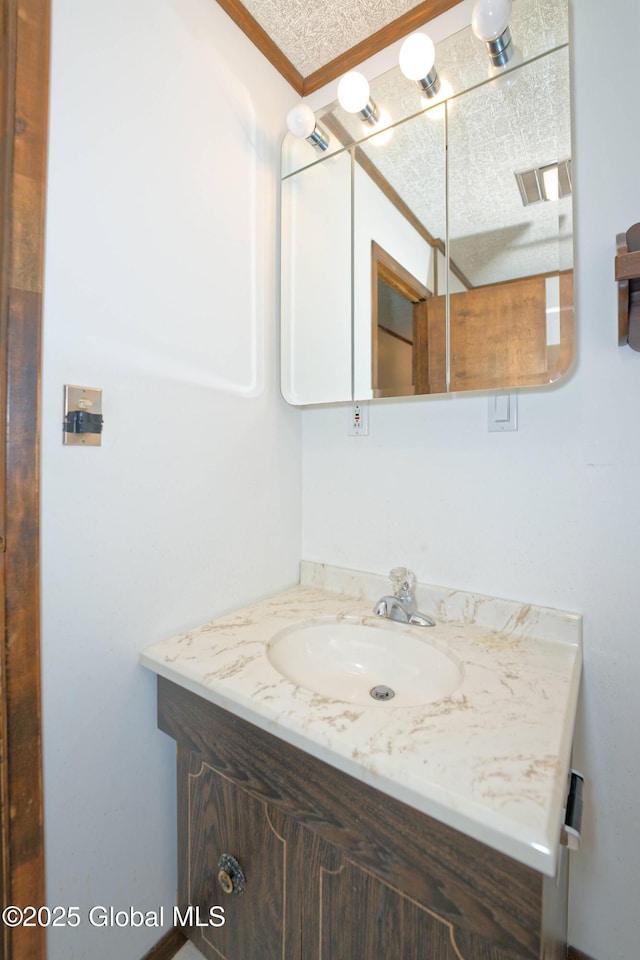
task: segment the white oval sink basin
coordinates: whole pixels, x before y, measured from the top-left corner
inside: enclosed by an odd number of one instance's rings
[[[449,696],[462,682],[462,665],[452,653],[425,635],[429,628],[411,627],[387,620],[326,617],[303,622],[285,628],[274,635],[267,645],[267,657],[271,664],[282,676],[315,693],[354,704],[370,706],[386,704],[393,707],[418,706]],[[377,699],[371,692],[375,688],[382,688]],[[394,696],[385,693],[385,689],[390,689]]]

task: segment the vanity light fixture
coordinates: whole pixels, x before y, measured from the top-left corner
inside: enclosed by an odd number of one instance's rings
[[[427,34],[419,32],[408,36],[403,43],[399,55],[399,64],[401,71],[406,78],[415,82],[423,95],[428,98],[436,97],[440,89],[441,84],[437,71],[434,66],[435,60],[435,47],[433,42]]]
[[[472,29],[477,38],[486,43],[492,65],[496,67],[503,67],[510,61],[514,51],[509,25],[512,7],[512,0],[476,0],[472,13]]]
[[[365,76],[357,71],[349,71],[341,79],[338,85],[338,101],[345,111],[358,114],[361,120],[374,126],[379,122],[378,108],[371,99],[369,84]]]
[[[320,151],[326,151],[330,141],[329,135],[317,124],[314,112],[308,105],[301,103],[294,107],[288,112],[286,120],[288,129],[294,136],[305,139]]]

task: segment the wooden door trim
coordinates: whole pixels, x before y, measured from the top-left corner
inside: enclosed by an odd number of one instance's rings
[[[386,397],[386,390],[379,388],[378,377],[379,354],[378,289],[378,281],[382,280],[409,301],[415,305],[429,298],[432,294],[427,288],[380,245],[373,239],[371,245],[371,330],[372,354],[371,365],[372,389],[375,397]],[[412,395],[416,390],[407,388],[406,395]],[[398,388],[394,388],[393,396],[399,396]]]
[[[372,283],[377,287],[378,278],[382,280],[411,302],[418,302],[429,298],[433,293],[381,246],[373,239],[371,246],[372,272]]]
[[[45,183],[48,104],[49,0],[4,0],[2,32],[3,64],[0,74],[2,105],[0,183],[2,216],[0,326],[3,351],[1,404],[6,426],[2,479],[3,507],[1,519],[6,548],[0,555],[3,581],[2,684],[0,693],[2,724],[2,797],[4,808],[1,833],[3,896],[8,904],[41,906],[45,905],[40,684],[39,585],[39,487],[40,367]],[[3,928],[1,946],[5,960],[44,960],[46,929],[38,927]]]
[[[375,54],[456,5],[460,0],[423,0],[410,10],[322,66],[306,77],[302,75],[243,4],[238,0],[217,0],[220,6],[300,96],[307,96]]]

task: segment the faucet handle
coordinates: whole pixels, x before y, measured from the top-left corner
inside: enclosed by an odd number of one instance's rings
[[[404,597],[413,596],[415,592],[416,582],[416,577],[414,573],[405,567],[395,567],[389,572],[389,577],[395,597]]]

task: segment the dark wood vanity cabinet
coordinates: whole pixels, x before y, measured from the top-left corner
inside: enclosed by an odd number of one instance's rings
[[[560,877],[549,878],[389,797],[163,678],[158,679],[159,727],[178,742],[178,815],[179,905],[184,915],[189,905],[199,909],[188,935],[207,958],[231,960],[559,960],[566,958],[566,856]],[[219,881],[219,858],[230,854],[240,864],[246,883],[243,894],[225,893]],[[224,926],[208,925],[209,909],[216,905],[224,906]]]

